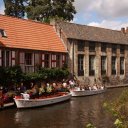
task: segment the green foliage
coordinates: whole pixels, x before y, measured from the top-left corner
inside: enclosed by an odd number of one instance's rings
[[[53,68],[54,69],[42,68],[37,71],[38,72],[28,73],[23,73],[20,66],[12,66],[14,67],[10,67],[4,68],[5,67],[0,67],[0,85],[8,87],[13,85],[17,85],[22,82],[28,83],[33,82],[50,81],[48,82],[55,81],[61,81],[63,79],[67,78],[69,74],[69,71],[67,69]]]
[[[122,122],[118,119],[116,119],[114,123],[114,125],[118,128],[123,128],[123,126]]]
[[[42,76],[45,74],[41,74],[36,72],[34,73],[28,73],[23,75],[23,81],[26,82],[35,82],[40,81],[45,79],[45,76]]]
[[[24,3],[25,0],[4,0],[5,8],[5,14],[8,15],[17,17],[21,18],[24,17],[25,12],[25,8]]]
[[[5,67],[0,67],[0,84],[4,86],[8,86],[12,85],[17,84],[20,82],[21,82],[22,74],[22,70],[21,70],[20,66],[12,66],[14,67],[10,67],[4,68]]]
[[[86,128],[97,128],[92,124],[90,123],[86,125]]]
[[[31,19],[43,22],[47,22],[48,24],[50,21],[50,19],[62,19],[66,21],[70,21],[73,20],[73,14],[77,13],[76,12],[75,7],[73,5],[74,0],[27,0],[27,3],[26,10],[28,18]]]
[[[52,80],[56,81],[61,80],[65,78],[69,75],[69,71],[66,69],[55,68],[51,69],[41,68],[43,69],[40,69],[38,73],[42,75],[42,77],[43,75],[45,79],[48,80],[52,81]]]
[[[5,69],[6,68],[0,67],[0,85],[5,85],[6,83],[6,79],[7,77]]]
[[[114,125],[118,128],[128,128],[128,90],[125,90],[117,100],[112,103],[104,103],[104,106],[108,112],[110,112],[116,119],[114,123]]]

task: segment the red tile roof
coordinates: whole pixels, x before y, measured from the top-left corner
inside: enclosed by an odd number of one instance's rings
[[[56,33],[53,26],[51,25],[41,23],[29,20],[21,19],[16,18],[2,15],[0,15],[0,29],[2,29],[6,32],[7,38],[3,37],[0,37],[0,46],[2,45],[3,47],[18,48],[26,49],[39,50],[49,51],[60,52],[67,52],[65,48],[63,43],[59,37]]]

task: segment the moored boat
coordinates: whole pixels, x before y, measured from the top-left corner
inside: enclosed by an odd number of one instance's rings
[[[0,105],[0,109],[7,108],[14,106],[16,104],[13,102],[9,102],[11,103],[4,103],[1,107]]]
[[[85,89],[81,90],[79,89],[81,88],[78,88],[70,90],[71,95],[75,97],[80,96],[87,96],[94,95],[102,93],[106,91],[106,89],[102,89],[92,90],[83,90]]]
[[[31,108],[38,107],[42,106],[49,105],[65,101],[70,99],[71,98],[71,94],[66,92],[65,93],[63,92],[61,93],[60,91],[59,94],[55,95],[56,96],[52,95],[54,96],[42,97],[33,99],[29,99],[29,97],[27,98],[19,98],[15,97],[14,100],[16,104],[17,108]]]

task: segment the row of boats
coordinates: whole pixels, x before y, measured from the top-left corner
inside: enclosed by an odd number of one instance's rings
[[[29,94],[25,93],[21,93],[21,95],[19,96],[15,96],[14,101],[14,103],[4,104],[3,108],[4,107],[8,107],[13,105],[16,104],[17,108],[30,108],[39,107],[47,105],[49,105],[61,102],[68,100],[70,100],[72,96],[74,97],[83,96],[87,96],[94,95],[102,93],[106,91],[106,89],[101,88],[103,89],[91,90],[82,90],[78,87],[75,88],[70,90],[70,92],[58,92],[55,94],[46,96],[42,96],[38,98],[31,99],[29,96]]]

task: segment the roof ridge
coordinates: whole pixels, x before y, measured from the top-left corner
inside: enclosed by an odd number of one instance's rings
[[[0,16],[9,17],[9,18],[13,18],[17,20],[23,20],[23,21],[36,23],[42,24],[50,26],[54,26],[53,25],[46,23],[33,20],[29,19],[20,18],[12,16],[11,16],[0,14]]]

